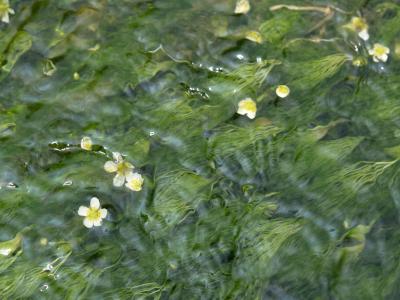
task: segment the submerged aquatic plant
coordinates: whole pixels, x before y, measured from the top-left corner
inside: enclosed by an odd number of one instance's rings
[[[395,1],[308,1],[214,1],[209,0],[115,1],[0,1],[0,18],[9,21],[10,5],[18,12],[18,17],[1,26],[0,45],[0,299],[399,299],[400,253],[399,99],[400,5]],[[90,203],[82,206],[82,199],[89,199]]]

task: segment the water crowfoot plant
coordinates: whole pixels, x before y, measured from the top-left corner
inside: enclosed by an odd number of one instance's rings
[[[370,37],[368,31],[368,25],[364,19],[359,17],[352,17],[351,22],[343,26],[357,33],[359,37],[365,41],[367,41],[369,38]]]
[[[399,300],[400,256],[400,116],[400,4],[394,0],[315,1],[239,0],[119,0],[0,1],[0,128],[0,299],[117,299],[190,299],[197,300],[232,299],[314,299]],[[17,12],[11,19],[10,6]]]
[[[5,23],[9,23],[9,14],[15,14],[14,10],[10,7],[9,2],[9,0],[1,0],[0,3],[0,15],[1,21]]]
[[[241,115],[245,115],[250,119],[254,119],[257,111],[256,102],[249,98],[247,98],[245,99],[240,101],[238,105],[238,108],[237,113]]]
[[[103,208],[100,207],[100,203],[98,198],[94,197],[90,199],[90,207],[80,206],[77,214],[84,217],[83,225],[88,228],[92,228],[94,226],[100,226],[102,225],[102,221],[107,215],[107,209]]]
[[[117,173],[114,178],[113,181],[114,186],[118,187],[122,186],[125,182],[127,177],[131,174],[134,167],[131,163],[125,161],[120,153],[116,152],[113,152],[113,155],[114,161],[107,161],[104,166],[105,171],[109,172],[110,173]]]
[[[90,137],[83,137],[80,144],[81,148],[85,150],[90,151],[92,150],[93,143]]]
[[[131,173],[126,176],[126,187],[134,191],[141,191],[144,180],[141,174],[137,173]]]
[[[369,54],[373,57],[373,61],[376,62],[387,62],[389,53],[390,53],[390,49],[381,44],[377,43],[375,43],[373,47],[373,48],[368,50]]]
[[[284,85],[280,85],[276,88],[276,92],[277,96],[281,98],[285,98],[290,94],[290,90],[288,86]]]

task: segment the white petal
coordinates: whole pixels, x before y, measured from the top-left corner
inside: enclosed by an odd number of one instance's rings
[[[0,250],[0,254],[4,256],[7,256],[11,253],[12,249],[10,248],[1,248]]]
[[[117,164],[112,161],[107,161],[104,166],[105,171],[106,171],[110,173],[116,172],[118,168]]]
[[[380,56],[379,59],[384,62],[386,62],[388,59],[388,55],[386,54],[384,54]]]
[[[235,14],[246,14],[248,13],[250,9],[250,5],[249,0],[238,0],[236,4],[235,10]]]
[[[100,203],[98,198],[94,197],[92,199],[91,197],[90,206],[93,209],[99,209],[100,207]]]
[[[101,226],[102,225],[102,221],[100,217],[98,220],[93,221],[93,225],[96,226]]]
[[[237,111],[238,114],[243,115],[247,114],[248,112],[249,111],[241,107],[239,107]]]
[[[373,56],[373,61],[378,63],[379,61],[379,59],[375,56]]]
[[[256,114],[256,112],[248,112],[247,115],[248,118],[253,119],[255,118]]]
[[[11,8],[9,8],[8,11],[10,14],[15,14],[15,11]]]
[[[92,228],[93,226],[93,221],[87,218],[85,218],[83,222],[84,226],[88,228]]]
[[[91,138],[89,137],[83,137],[81,141],[81,148],[85,150],[90,151],[92,148],[92,143],[93,145]]]
[[[89,209],[89,208],[84,206],[80,206],[78,210],[78,215],[86,217],[88,215]]]
[[[122,155],[118,152],[113,152],[113,157],[116,162],[120,162],[124,160],[123,159]]]
[[[6,13],[4,13],[2,17],[2,21],[6,23],[9,23],[9,15],[7,11]]]
[[[129,175],[127,179],[127,183],[124,185],[131,190],[136,191],[141,191],[144,180],[141,174],[137,173],[133,173]]]
[[[369,49],[368,52],[370,55],[374,55],[374,53],[375,53],[373,49]]]
[[[367,41],[369,38],[370,37],[368,32],[367,30],[363,30],[358,33],[359,37],[365,41]]]
[[[107,214],[107,209],[104,208],[100,210],[100,215],[102,219],[106,218]]]
[[[114,178],[113,181],[113,185],[117,187],[118,187],[122,186],[125,182],[125,176],[121,174],[117,174]]]
[[[136,172],[137,173],[130,172],[132,173],[130,173],[126,176],[126,180],[129,181],[134,180],[138,180],[143,181],[143,179],[142,175]]]

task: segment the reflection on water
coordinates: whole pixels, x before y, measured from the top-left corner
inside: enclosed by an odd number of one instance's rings
[[[0,299],[399,299],[399,240],[400,178],[398,174],[400,153],[399,129],[400,5],[397,1],[359,0],[315,1],[237,0],[158,0],[10,1],[0,0],[1,31],[0,114]]]

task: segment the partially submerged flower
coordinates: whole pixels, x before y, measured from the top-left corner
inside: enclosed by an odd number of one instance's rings
[[[92,150],[92,145],[93,145],[92,141],[90,137],[83,137],[81,141],[81,148],[85,150],[90,151]]]
[[[124,184],[126,179],[129,174],[131,174],[134,167],[133,165],[127,162],[125,162],[121,154],[117,152],[114,152],[113,155],[114,161],[107,161],[104,166],[104,168],[107,172],[112,173],[117,173],[113,181],[114,186],[120,187]]]
[[[250,5],[249,0],[237,0],[237,1],[234,13],[237,14],[246,14],[248,13],[250,9]]]
[[[276,93],[278,97],[283,98],[287,97],[290,93],[290,90],[288,86],[284,85],[279,85],[276,89]]]
[[[13,9],[9,7],[9,1],[7,0],[0,0],[0,13],[1,21],[5,23],[9,23],[9,14],[13,14],[15,13]]]
[[[367,60],[363,57],[357,57],[353,59],[352,64],[357,67],[361,67],[367,64]]]
[[[373,48],[371,49],[369,49],[369,54],[374,57],[373,58],[374,62],[380,62],[378,61],[386,62],[388,58],[388,54],[390,53],[390,49],[386,47],[381,44],[377,43],[375,43]]]
[[[143,184],[144,180],[141,174],[137,173],[132,173],[127,176],[127,177],[126,187],[134,191],[141,191]]]
[[[350,23],[345,25],[345,27],[349,28],[351,30],[356,32],[360,38],[366,41],[369,39],[368,26],[368,25],[364,19],[359,17],[352,17],[351,21]]]
[[[248,31],[245,36],[246,39],[251,41],[257,43],[261,44],[263,41],[261,34],[257,31]]]
[[[246,99],[240,101],[238,105],[238,108],[237,113],[241,115],[247,115],[248,118],[253,119],[255,118],[257,109],[256,104],[257,103],[250,98],[246,98]]]
[[[101,208],[100,205],[99,199],[95,197],[92,197],[90,203],[90,207],[80,206],[78,211],[78,215],[85,217],[83,222],[84,226],[88,228],[92,228],[94,226],[100,226],[102,225],[102,221],[107,215],[107,209]]]

